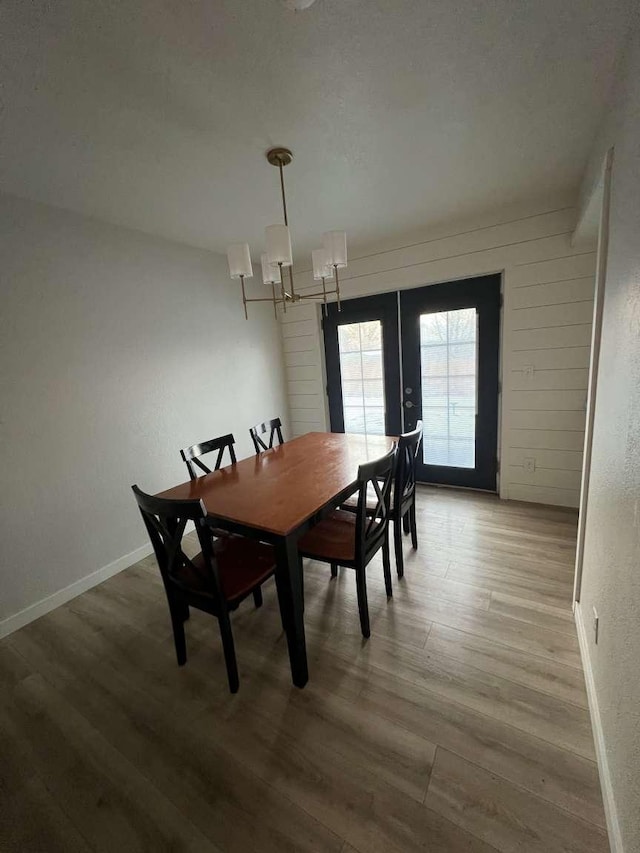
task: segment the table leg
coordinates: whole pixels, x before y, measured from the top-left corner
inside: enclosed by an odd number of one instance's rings
[[[282,539],[276,545],[276,582],[282,621],[286,632],[292,677],[295,686],[303,688],[308,680],[308,672],[303,615],[302,580],[297,547],[297,537],[290,536]]]

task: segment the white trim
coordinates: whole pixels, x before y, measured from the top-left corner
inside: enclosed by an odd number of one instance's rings
[[[573,600],[574,604],[580,600],[584,554],[594,426],[597,397],[598,372],[603,318],[609,236],[609,225],[612,172],[614,149],[610,148],[605,156],[600,184],[600,192],[594,190],[594,195],[599,195],[601,208],[598,235],[597,264],[595,284],[593,318],[585,425],[585,438],[583,458],[574,580]]]
[[[624,853],[624,848],[620,831],[611,778],[607,757],[606,746],[599,709],[594,678],[590,660],[588,641],[579,603],[575,601],[574,612],[585,680],[600,781],[611,853]]]
[[[102,582],[139,561],[153,552],[150,544],[146,544],[123,556],[28,607],[0,621],[0,639],[12,633]]]

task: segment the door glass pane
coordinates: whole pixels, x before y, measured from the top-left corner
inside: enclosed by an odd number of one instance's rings
[[[424,425],[423,460],[425,464],[475,469],[476,361],[476,308],[458,310],[420,315],[422,407]]]
[[[380,320],[338,326],[338,337],[343,403],[344,427],[346,432],[374,435],[383,435],[385,431],[385,408],[382,349],[382,325]]]

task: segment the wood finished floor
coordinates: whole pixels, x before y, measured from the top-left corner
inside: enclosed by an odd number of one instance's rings
[[[306,624],[310,680],[304,691],[292,687],[273,583],[266,584],[263,609],[246,602],[233,617],[241,683],[238,695],[229,696],[216,620],[195,612],[187,626],[189,661],[177,668],[162,585],[150,557],[0,642],[0,851],[33,851],[189,851],[382,853],[443,852],[592,853],[609,850],[576,635],[570,607],[576,526],[573,512],[522,504],[505,504],[492,497],[421,488],[418,503],[419,552],[405,548],[406,579],[394,582],[394,600],[386,601],[380,562],[368,570],[372,639],[361,641],[353,574],[345,569],[331,582],[328,565],[305,564]]]

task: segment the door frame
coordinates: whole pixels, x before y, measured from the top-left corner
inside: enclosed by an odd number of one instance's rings
[[[409,313],[416,322],[402,328],[402,339],[407,345],[402,347],[403,381],[415,388],[415,399],[419,400],[418,408],[421,416],[421,375],[418,361],[420,345],[419,316],[423,313],[454,310],[474,307],[477,311],[478,323],[477,346],[477,372],[476,445],[478,463],[474,469],[457,468],[450,466],[418,465],[420,482],[475,489],[498,493],[498,472],[500,413],[500,346],[502,275],[497,273],[449,281],[400,291],[400,318]]]
[[[340,312],[335,302],[327,304],[327,315],[321,318],[326,389],[327,413],[330,430],[340,432],[344,431],[343,403],[341,382],[331,382],[333,377],[340,377],[338,338],[338,324],[379,319],[383,321],[383,347],[386,404],[385,430],[387,435],[399,435],[404,429],[404,361],[400,338],[400,304],[410,299],[422,301],[426,292],[430,310],[437,310],[435,298],[442,296],[442,310],[453,310],[457,307],[481,307],[486,301],[496,308],[490,336],[491,352],[485,359],[493,382],[483,390],[478,375],[478,395],[483,394],[493,405],[495,420],[482,437],[484,448],[490,448],[491,468],[482,472],[474,483],[452,482],[451,473],[453,469],[446,466],[447,482],[427,481],[445,487],[461,487],[499,493],[500,443],[502,428],[501,393],[503,316],[502,312],[503,272],[497,271],[459,279],[455,279],[342,300]],[[495,285],[479,295],[478,289],[484,279]],[[388,405],[395,398],[397,405]],[[455,289],[455,300],[451,295]]]

